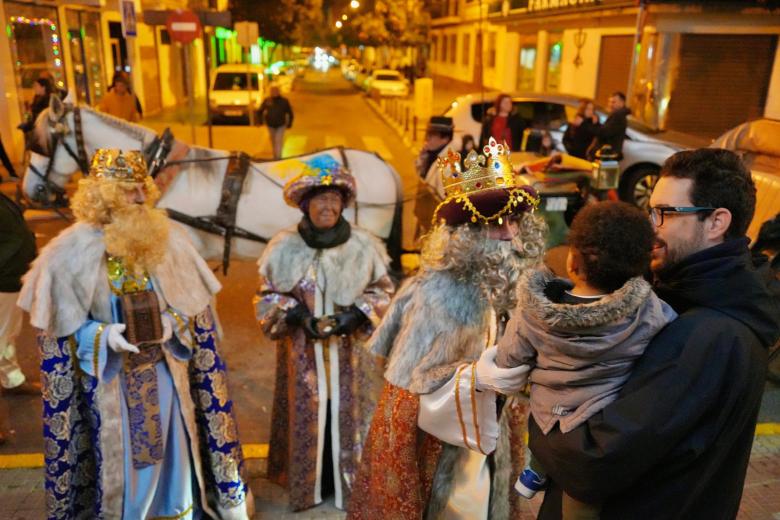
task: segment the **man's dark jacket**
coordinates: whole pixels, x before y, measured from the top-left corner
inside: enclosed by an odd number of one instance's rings
[[[35,235],[28,229],[21,210],[11,199],[0,193],[0,292],[17,292],[21,290],[21,277],[25,274],[36,254]]]
[[[617,399],[578,428],[564,435],[556,428],[545,436],[531,418],[529,422],[530,448],[553,480],[538,516],[543,520],[560,518],[560,487],[579,500],[603,504],[601,519],[733,519],[737,516],[765,380],[768,349],[780,331],[780,310],[751,262],[746,238],[732,240],[694,254],[669,269],[658,282],[656,292],[681,315],[653,339]]]
[[[596,136],[587,152],[588,158],[593,159],[597,151],[604,145],[609,145],[618,156],[619,160],[623,158],[622,149],[628,123],[627,118],[631,113],[627,106],[612,112],[601,127],[597,129]]]
[[[262,103],[260,109],[260,121],[270,127],[276,128],[284,126],[291,127],[293,120],[293,114],[291,106],[288,100],[281,96],[268,96]]]

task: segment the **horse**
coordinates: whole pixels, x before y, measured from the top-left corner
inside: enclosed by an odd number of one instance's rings
[[[88,159],[100,148],[138,149],[149,153],[152,173],[164,172],[155,179],[163,192],[157,206],[169,211],[171,217],[186,224],[197,250],[207,260],[222,260],[225,271],[230,259],[253,260],[258,258],[268,240],[278,232],[295,224],[301,217],[300,211],[287,205],[282,198],[283,185],[300,172],[304,161],[327,153],[349,170],[356,179],[358,197],[355,203],[343,211],[345,219],[370,231],[385,242],[395,267],[400,266],[402,189],[398,172],[374,152],[337,147],[276,161],[245,160],[245,172],[236,178],[229,177],[228,166],[241,162],[235,153],[179,143],[167,147],[177,150],[179,156],[160,145],[160,140],[153,130],[97,111],[89,107],[62,102],[57,96],[52,96],[49,108],[40,113],[34,128],[34,145],[22,184],[24,195],[35,203],[57,207],[66,204],[64,186],[78,170],[88,175]]]

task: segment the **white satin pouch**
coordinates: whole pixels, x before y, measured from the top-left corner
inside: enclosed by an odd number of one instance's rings
[[[476,378],[475,363],[461,365],[450,380],[437,390],[429,394],[419,395],[420,405],[418,416],[418,427],[448,444],[466,448],[486,455],[495,451],[499,430],[497,418],[496,393],[491,390],[477,391],[475,385]]]

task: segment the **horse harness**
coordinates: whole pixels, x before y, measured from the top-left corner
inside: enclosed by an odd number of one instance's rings
[[[88,160],[83,138],[81,111],[79,106],[68,104],[60,117],[55,122],[49,121],[49,131],[51,138],[48,147],[49,153],[41,153],[49,159],[45,172],[43,172],[31,163],[28,165],[30,169],[43,182],[38,187],[38,192],[44,200],[44,207],[60,208],[67,205],[65,189],[53,183],[50,178],[55,161],[57,151],[61,145],[72,159],[76,162],[82,172],[89,172]],[[74,115],[74,130],[76,145],[75,152],[65,139],[69,130],[64,122],[67,114],[72,111]],[[53,194],[53,203],[49,203]]]
[[[250,164],[250,158],[245,152],[233,152],[228,158],[228,164],[222,186],[220,200],[215,216],[194,217],[169,208],[167,210],[170,218],[196,229],[224,237],[224,243],[222,265],[223,274],[227,275],[230,259],[231,243],[233,237],[245,239],[267,244],[268,239],[236,226],[237,209]]]

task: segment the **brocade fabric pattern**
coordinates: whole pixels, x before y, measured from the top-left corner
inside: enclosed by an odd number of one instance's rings
[[[350,503],[347,518],[351,520],[418,520],[423,518],[429,499],[433,480],[442,446],[441,441],[418,428],[419,396],[385,382],[363,452],[363,457],[353,490],[353,496],[358,497]]]

